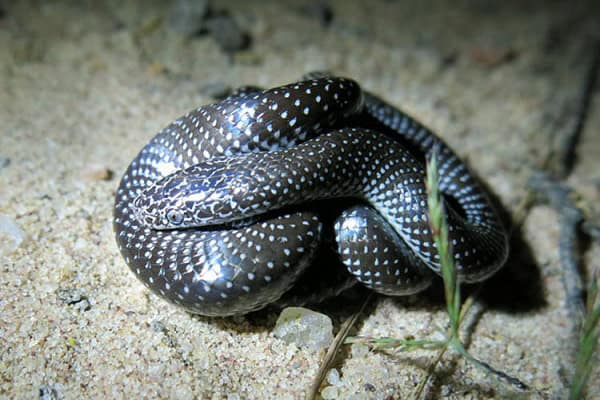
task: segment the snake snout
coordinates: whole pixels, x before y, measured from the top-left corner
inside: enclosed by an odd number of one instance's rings
[[[157,208],[143,193],[137,196],[133,202],[132,207],[133,214],[140,224],[147,227],[156,228],[160,225],[160,217]]]

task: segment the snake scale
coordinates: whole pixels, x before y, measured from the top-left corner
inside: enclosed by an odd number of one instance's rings
[[[442,140],[414,119],[362,89],[354,80],[330,76],[315,76],[299,82],[267,90],[245,87],[222,101],[198,108],[173,122],[157,134],[133,160],[120,181],[114,209],[114,228],[119,248],[129,267],[150,290],[191,312],[211,316],[241,314],[256,310],[278,300],[317,262],[323,246],[336,255],[352,277],[375,291],[389,295],[413,294],[427,287],[440,268],[427,217],[424,160],[435,150],[438,155],[440,190],[444,195],[453,250],[459,277],[464,283],[486,279],[504,264],[508,251],[507,235],[483,188],[456,155]],[[320,265],[314,274],[318,277],[331,265]]]

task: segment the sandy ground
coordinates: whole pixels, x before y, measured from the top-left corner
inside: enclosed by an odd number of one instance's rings
[[[439,7],[443,2],[332,2],[333,20],[327,27],[303,7],[303,1],[265,3],[249,0],[220,2],[254,38],[250,49],[231,56],[223,53],[211,35],[184,37],[166,17],[170,5],[159,2],[12,2],[0,8],[0,220],[12,224],[13,233],[0,232],[0,398],[212,398],[301,399],[317,370],[323,354],[280,341],[271,334],[278,312],[273,310],[236,318],[214,319],[192,316],[149,293],[128,269],[117,248],[112,231],[112,204],[119,177],[135,154],[152,135],[176,117],[211,100],[204,89],[209,84],[273,86],[291,81],[311,70],[327,69],[353,78],[434,128],[470,163],[514,216],[527,192],[526,182],[534,167],[538,167],[560,135],[568,129],[591,54],[590,45],[599,13],[579,1],[578,6],[564,2],[454,2],[452,7]],[[469,349],[479,357],[528,383],[535,390],[519,395],[525,398],[563,398],[572,368],[570,332],[573,322],[567,311],[557,248],[558,230],[557,214],[550,208],[537,205],[528,211],[522,230],[514,232],[516,245],[505,269],[484,285],[465,328]],[[412,394],[434,352],[378,353],[347,345],[322,393],[330,399],[401,399]],[[440,286],[417,296],[406,299],[379,298],[366,310],[355,332],[361,335],[428,338],[437,337],[446,320]],[[509,398],[517,394],[452,355],[441,364],[426,391],[427,398]],[[579,159],[569,181],[592,209],[600,200],[600,102],[596,98],[578,151]],[[336,328],[359,305],[346,302],[314,308],[332,317]],[[600,250],[592,244],[587,253],[586,269],[599,268]],[[589,388],[589,398],[600,398],[600,373],[597,367]]]

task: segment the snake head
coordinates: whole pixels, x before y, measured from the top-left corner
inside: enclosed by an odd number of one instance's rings
[[[212,161],[195,165],[187,169],[178,171],[157,181],[142,191],[133,202],[133,211],[137,219],[142,225],[155,229],[174,229],[198,227],[221,224],[244,218],[240,213],[237,199],[244,196],[250,184],[245,177],[245,173],[238,168],[235,174],[227,168],[224,162]]]
[[[181,204],[180,197],[176,194],[181,191],[180,187],[185,184],[185,180],[177,179],[173,174],[156,182],[141,192],[135,199],[133,203],[133,212],[139,222],[143,225],[155,229],[171,229],[185,227],[190,218],[186,215],[185,210]]]

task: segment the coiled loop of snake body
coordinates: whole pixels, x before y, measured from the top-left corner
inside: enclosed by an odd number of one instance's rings
[[[507,236],[487,196],[459,158],[429,130],[410,117],[363,90],[353,80],[323,76],[264,91],[256,89],[242,90],[221,102],[198,108],[167,126],[144,147],[126,170],[116,195],[114,226],[120,251],[138,278],[156,293],[194,313],[206,315],[232,315],[256,310],[279,299],[314,262],[328,229],[319,209],[320,199],[355,198],[358,203],[346,209],[341,208],[335,220],[335,250],[350,273],[367,286],[383,294],[404,295],[425,289],[439,270],[439,258],[428,223],[423,161],[416,154],[429,155],[434,147],[438,149],[440,189],[451,202],[446,204],[451,240],[460,279],[469,282],[485,279],[502,266],[508,253]]]

